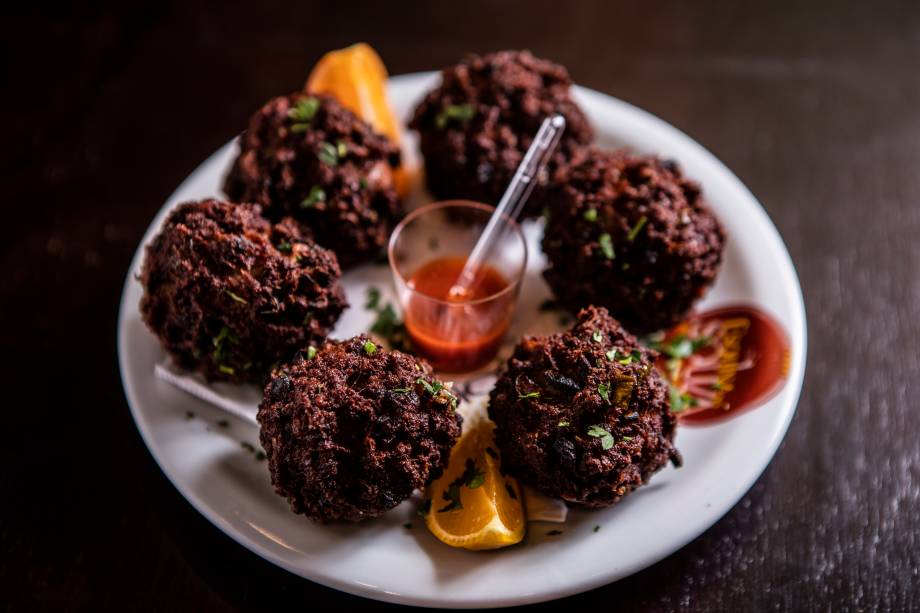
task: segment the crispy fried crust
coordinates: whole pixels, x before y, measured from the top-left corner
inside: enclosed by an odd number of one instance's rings
[[[361,335],[348,341],[327,343],[312,359],[299,359],[275,372],[266,387],[258,415],[261,443],[266,452],[276,493],[287,499],[293,511],[320,522],[339,520],[357,521],[379,516],[409,497],[413,491],[440,475],[461,430],[461,418],[455,411],[454,397],[445,389],[434,394],[417,380],[433,383],[429,365],[399,351],[385,351]]]
[[[430,92],[415,110],[410,127],[419,132],[421,149],[424,156],[428,189],[438,199],[468,199],[496,205],[545,117],[557,112],[566,118],[567,126],[559,149],[552,159],[546,176],[540,177],[543,186],[551,177],[564,176],[568,164],[592,138],[592,131],[583,113],[570,96],[571,81],[565,67],[535,57],[528,51],[503,51],[483,56],[469,55],[458,64],[442,70],[442,84]],[[525,215],[535,216],[541,213],[543,189],[539,186],[528,202]],[[464,120],[463,109],[471,110],[471,116]],[[461,112],[450,117],[450,108]]]
[[[589,305],[605,306],[630,331],[641,334],[668,327],[680,321],[714,281],[720,266],[725,237],[721,224],[704,202],[698,185],[684,178],[676,164],[670,161],[615,152],[592,150],[584,161],[572,169],[565,184],[555,186],[547,197],[550,212],[542,245],[550,264],[544,275],[560,303],[575,311]]]
[[[291,358],[298,349],[322,342],[347,304],[339,281],[340,271],[334,254],[302,236],[296,224],[288,219],[274,225],[261,217],[258,205],[237,205],[214,200],[184,203],[171,212],[159,233],[147,247],[140,280],[144,287],[140,308],[144,321],[177,363],[184,368],[202,373],[209,380],[262,382],[274,363]]]
[[[503,469],[547,494],[586,507],[610,506],[644,483],[670,460],[679,466],[680,456],[673,444],[676,422],[669,410],[667,386],[653,366],[655,352],[643,348],[602,308],[590,307],[580,312],[572,330],[545,337],[525,337],[517,347],[490,395],[489,415],[496,424],[496,443],[501,450]]]
[[[254,114],[240,140],[240,153],[226,179],[224,189],[231,200],[260,203],[271,220],[290,215],[307,227],[315,240],[336,253],[343,268],[373,259],[380,251],[400,214],[400,209],[393,185],[392,169],[399,165],[399,152],[395,145],[329,96],[296,93],[272,99]],[[297,117],[297,106],[307,100],[316,101],[313,115],[307,121]]]

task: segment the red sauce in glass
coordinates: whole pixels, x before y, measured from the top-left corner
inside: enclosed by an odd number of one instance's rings
[[[448,372],[467,372],[481,367],[494,357],[510,322],[514,304],[514,292],[502,292],[509,284],[505,277],[492,266],[486,265],[475,272],[475,282],[471,284],[471,289],[462,295],[455,295],[452,290],[466,262],[466,257],[444,257],[428,262],[413,273],[408,281],[408,286],[416,292],[409,299],[405,314],[405,326],[415,349],[430,361],[435,369]]]
[[[678,361],[669,359],[665,351],[657,365],[683,398],[684,409],[678,413],[681,423],[701,425],[720,421],[762,404],[782,389],[787,378],[791,359],[790,342],[784,329],[769,314],[750,306],[729,306],[693,315],[669,332],[661,344],[665,347],[676,347],[675,341],[705,339],[693,354]]]

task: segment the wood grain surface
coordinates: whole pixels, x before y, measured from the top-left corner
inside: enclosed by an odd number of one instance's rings
[[[6,396],[0,476],[0,608],[19,610],[310,610],[324,605],[388,607],[328,590],[275,568],[225,537],[187,504],[155,465],[133,425],[121,388],[115,353],[115,315],[128,262],[150,219],[185,175],[244,125],[248,115],[270,96],[300,87],[311,64],[326,50],[364,39],[379,50],[393,74],[438,68],[468,52],[525,47],[568,66],[576,82],[612,94],[657,114],[700,141],[733,169],[763,203],[790,249],[802,282],[808,311],[809,351],[804,393],[785,442],[758,483],[718,524],[682,550],[631,578],[558,603],[575,610],[720,611],[907,611],[920,609],[920,243],[920,5],[914,2],[570,2],[264,2],[244,4],[177,2],[106,6],[90,2],[4,9],[2,173],[7,187],[0,230],[0,265],[10,275],[0,285],[3,357],[0,378]]]

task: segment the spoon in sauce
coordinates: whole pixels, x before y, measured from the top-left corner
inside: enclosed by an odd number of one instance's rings
[[[475,293],[476,286],[488,276],[482,273],[488,269],[483,265],[488,259],[507,227],[501,222],[503,218],[516,220],[535,187],[539,174],[548,162],[559,143],[565,128],[566,122],[564,117],[558,113],[546,118],[543,122],[490,219],[467,259],[459,275],[448,293],[450,299],[458,301],[466,300]]]

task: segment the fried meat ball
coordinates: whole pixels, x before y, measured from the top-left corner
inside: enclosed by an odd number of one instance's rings
[[[461,419],[456,410],[456,397],[432,376],[429,365],[399,351],[385,351],[363,335],[343,342],[330,342],[317,352],[277,370],[266,386],[258,414],[260,440],[268,459],[275,492],[287,499],[292,510],[324,523],[339,520],[357,521],[377,517],[409,497],[413,491],[440,475],[461,432]]]
[[[507,187],[544,119],[554,113],[561,113],[568,122],[562,140],[537,189],[528,201],[524,215],[539,216],[543,207],[543,185],[563,178],[568,165],[592,139],[592,131],[585,116],[570,95],[571,80],[565,68],[552,62],[534,57],[529,51],[502,51],[486,55],[469,55],[457,64],[441,71],[442,83],[428,94],[416,109],[409,127],[419,132],[421,150],[424,156],[427,185],[436,200],[467,199],[495,205]]]
[[[387,241],[389,233],[401,213],[393,183],[393,169],[399,165],[400,153],[395,145],[329,96],[295,93],[272,99],[254,114],[240,140],[240,153],[226,179],[224,189],[231,200],[260,203],[266,215],[274,221],[289,214],[304,225],[317,242],[335,252],[343,269],[374,259]]]
[[[679,322],[714,281],[720,266],[725,237],[721,224],[703,200],[699,185],[683,177],[679,167],[672,161],[620,152],[592,150],[583,162],[572,168],[565,184],[555,186],[547,196],[549,213],[542,245],[550,264],[544,276],[560,303],[573,311],[590,305],[605,306],[631,333],[642,334],[669,327]]]
[[[670,460],[678,466],[681,458],[673,443],[677,419],[669,412],[668,387],[654,367],[655,352],[643,348],[602,308],[590,307],[580,312],[572,330],[544,337],[525,337],[518,345],[490,395],[489,416],[496,424],[496,443],[500,449],[503,469],[548,495],[572,504],[593,507],[610,506],[644,483]]]
[[[298,349],[322,342],[347,304],[339,281],[340,271],[334,254],[302,236],[296,223],[288,219],[273,225],[262,217],[258,205],[239,205],[213,200],[184,203],[170,213],[156,237],[148,244],[140,278],[145,290],[139,307],[145,322],[180,367],[201,373],[209,380],[262,382],[274,363],[291,358]]]

